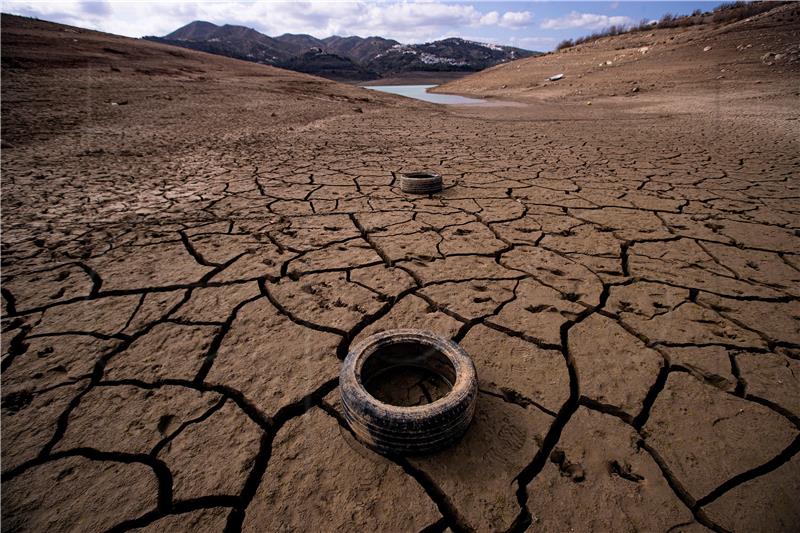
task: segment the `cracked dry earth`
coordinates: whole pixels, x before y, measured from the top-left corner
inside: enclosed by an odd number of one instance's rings
[[[18,67],[4,69],[2,455],[3,530],[12,531],[705,531],[796,531],[800,518],[800,205],[798,131],[750,110],[740,116],[593,112],[587,121],[539,121],[533,115],[495,121],[490,108],[471,116],[248,64],[182,51],[180,60],[213,63],[205,77],[92,69],[102,46],[168,58],[170,48],[86,32],[61,34],[63,27],[3,18],[4,57],[21,57]],[[475,360],[481,386],[475,421],[457,446],[427,457],[381,458],[353,444],[340,411],[336,376],[349,346],[372,332],[399,327],[425,328],[458,341]],[[53,40],[77,38],[84,63],[43,68],[16,41],[31,33]],[[433,197],[410,197],[398,191],[398,173],[423,167],[442,172],[446,189]],[[107,104],[122,93],[126,106]]]

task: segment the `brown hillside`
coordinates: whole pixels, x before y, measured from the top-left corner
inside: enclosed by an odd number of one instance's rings
[[[766,13],[728,24],[707,24],[682,28],[657,29],[608,37],[538,57],[525,59],[501,65],[442,86],[436,91],[504,98],[552,100],[578,100],[630,96],[647,99],[647,95],[660,97],[680,93],[703,93],[768,97],[800,95],[800,3],[778,7]],[[548,81],[549,76],[564,73],[564,78],[554,82]]]
[[[290,71],[161,44],[41,21],[2,14],[2,94],[3,142],[6,147],[50,138],[91,123],[136,121],[141,124],[166,121],[168,130],[175,130],[174,142],[190,141],[217,127],[258,126],[269,122],[270,130],[283,124],[303,124],[326,117],[354,112],[355,106],[367,110],[373,103],[415,105],[406,100]],[[127,131],[129,142],[136,140],[138,127]]]

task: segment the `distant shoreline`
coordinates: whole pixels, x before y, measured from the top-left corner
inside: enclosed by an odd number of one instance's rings
[[[407,73],[401,73],[388,77],[371,80],[351,81],[347,82],[355,85],[366,86],[397,85],[440,85],[475,73],[473,72],[409,72]]]

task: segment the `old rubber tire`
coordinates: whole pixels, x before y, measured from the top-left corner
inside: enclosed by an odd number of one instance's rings
[[[401,191],[412,194],[430,194],[442,191],[442,178],[439,174],[432,172],[414,172],[402,174],[400,180]]]
[[[406,455],[430,453],[444,448],[456,442],[465,432],[473,417],[477,395],[477,377],[474,364],[464,350],[454,342],[429,332],[413,329],[401,329],[388,331],[372,335],[354,347],[345,359],[340,376],[340,386],[344,415],[354,435],[364,444],[380,453]],[[452,388],[446,395],[426,405],[398,406],[384,403],[371,395],[364,386],[365,366],[377,367],[376,359],[398,361],[398,353],[409,353],[407,346],[420,347],[421,351],[394,366],[413,366],[437,373],[451,384]],[[385,355],[393,349],[398,350],[391,355]]]

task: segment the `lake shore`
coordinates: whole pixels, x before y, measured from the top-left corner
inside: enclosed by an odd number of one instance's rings
[[[463,78],[474,73],[470,72],[410,72],[406,73],[400,73],[386,77],[373,80],[358,81],[352,83],[362,86],[383,85],[387,86],[396,85],[439,85]]]

